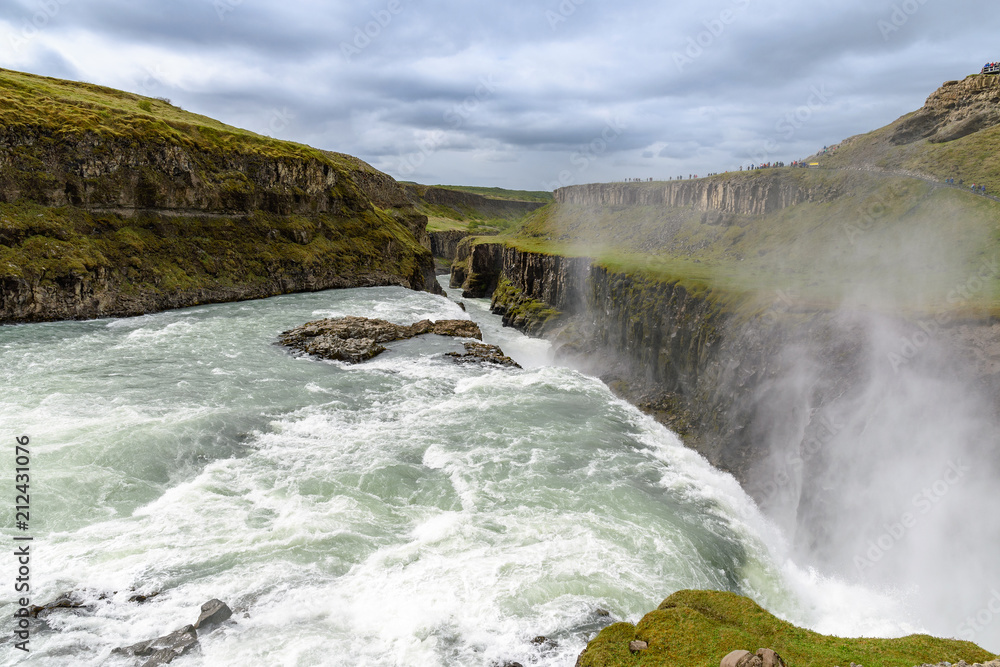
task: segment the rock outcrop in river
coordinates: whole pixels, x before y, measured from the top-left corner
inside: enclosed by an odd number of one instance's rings
[[[373,358],[386,350],[384,343],[411,338],[425,334],[430,334],[482,340],[482,335],[478,325],[470,320],[423,320],[408,326],[398,325],[384,320],[349,316],[313,321],[283,333],[278,337],[281,344],[317,357],[351,363],[357,363]],[[458,361],[478,361],[518,367],[499,347],[481,343],[465,343],[465,354],[448,353]]]

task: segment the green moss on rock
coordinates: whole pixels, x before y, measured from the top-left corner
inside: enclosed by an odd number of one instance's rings
[[[643,617],[638,624],[618,623],[604,629],[587,647],[578,664],[582,667],[715,667],[726,654],[737,649],[753,651],[759,648],[771,648],[781,655],[789,667],[828,667],[849,665],[853,662],[870,667],[906,667],[964,660],[970,664],[993,660],[993,655],[970,642],[916,635],[894,639],[859,638],[851,639],[827,636],[797,627],[774,616],[749,599],[729,592],[685,590],[670,595],[657,609]],[[627,645],[636,639],[648,642],[648,650],[633,654]]]
[[[504,324],[535,335],[541,335],[555,324],[562,314],[559,310],[542,301],[528,297],[515,285],[505,277],[501,277],[493,293],[491,303],[491,311],[502,316]]]

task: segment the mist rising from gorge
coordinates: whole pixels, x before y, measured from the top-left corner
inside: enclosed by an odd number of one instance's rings
[[[1000,651],[1000,576],[993,556],[1000,548],[1000,437],[1000,325],[989,325],[985,307],[994,300],[1000,257],[986,250],[995,246],[990,226],[958,192],[943,192],[912,180],[874,187],[858,195],[858,204],[837,209],[804,206],[767,222],[771,228],[753,229],[761,223],[738,219],[705,231],[693,224],[696,210],[607,207],[552,216],[549,235],[582,255],[605,257],[625,248],[650,255],[631,261],[662,268],[669,254],[672,270],[726,285],[758,285],[756,314],[728,332],[719,363],[744,359],[747,345],[769,350],[769,358],[751,376],[733,372],[731,385],[716,390],[739,397],[732,414],[747,420],[734,426],[761,456],[744,478],[748,492],[787,535],[797,562],[844,581],[890,592],[912,610],[913,617],[932,634],[969,640]],[[782,232],[781,225],[794,225],[795,234]]]

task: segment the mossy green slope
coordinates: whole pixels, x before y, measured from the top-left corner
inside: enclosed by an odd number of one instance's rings
[[[723,656],[736,649],[754,651],[758,648],[773,648],[790,667],[822,667],[847,666],[853,662],[869,667],[911,667],[915,665],[965,661],[970,663],[991,661],[995,656],[970,642],[915,635],[894,639],[851,639],[827,636],[797,627],[774,616],[749,599],[729,592],[687,590],[675,593],[636,624],[617,623],[606,628],[589,644],[579,663],[581,667],[717,667]],[[632,654],[628,644],[636,639],[648,642],[648,650]]]
[[[553,200],[551,193],[507,190],[499,188],[492,188],[468,186],[427,186],[414,183],[405,184],[417,211],[428,217],[428,231],[466,231],[472,233],[494,234],[502,230],[512,229],[531,211]]]
[[[435,290],[431,255],[419,239],[425,235],[426,218],[414,210],[400,184],[356,158],[257,135],[180,109],[164,101],[98,86],[0,70],[0,322],[134,314],[200,303],[253,298],[294,291],[365,285],[400,285]]]
[[[0,125],[8,128],[25,127],[50,127],[56,138],[70,138],[85,132],[93,132],[104,136],[126,138],[153,144],[163,142],[193,148],[254,153],[273,158],[324,159],[346,168],[376,171],[362,161],[349,155],[320,150],[302,144],[274,139],[225,124],[211,118],[185,111],[160,98],[154,98],[87,83],[71,81],[0,69]]]
[[[539,203],[549,203],[553,201],[552,193],[547,191],[536,191],[512,190],[496,187],[465,186],[453,185],[438,185],[437,187],[481,195],[488,198],[511,201],[523,201]]]
[[[787,187],[810,193],[805,201],[761,215],[728,215],[721,218],[701,206],[661,206],[555,203],[530,215],[517,231],[500,239],[524,251],[571,256],[588,256],[610,269],[683,285],[689,292],[708,296],[725,307],[749,314],[762,305],[770,305],[779,293],[799,310],[821,310],[849,301],[856,306],[914,314],[948,311],[958,316],[978,317],[996,314],[1000,290],[1000,269],[995,269],[1000,249],[1000,202],[918,179],[843,170],[809,170],[788,168],[720,175],[712,182],[769,180],[774,187]],[[954,293],[982,274],[987,280],[958,299]],[[623,188],[657,188],[659,184],[621,184]]]
[[[877,130],[845,139],[830,152],[812,157],[824,167],[854,169],[874,169],[920,174],[939,181],[951,178],[963,180],[965,185],[984,185],[995,195],[1000,194],[1000,75],[973,74],[960,81],[947,82],[930,96],[924,106]]]

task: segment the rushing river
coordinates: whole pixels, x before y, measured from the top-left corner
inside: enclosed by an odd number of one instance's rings
[[[721,588],[747,594],[794,623],[843,634],[899,634],[913,629],[894,600],[824,579],[787,561],[781,538],[731,477],[714,469],[667,430],[616,397],[598,380],[552,363],[547,343],[502,328],[483,301],[468,301],[468,314],[447,298],[397,288],[338,290],[202,307],[126,319],[0,327],[4,499],[0,564],[4,639],[12,635],[14,559],[13,438],[24,433],[31,438],[31,598],[38,605],[73,590],[92,603],[91,613],[55,612],[33,627],[29,655],[4,644],[2,665],[135,665],[111,649],[159,636],[195,620],[201,603],[219,597],[235,610],[234,621],[201,638],[200,651],[175,661],[176,665],[487,665],[515,660],[526,665],[569,665],[596,630],[613,620],[636,620],[676,589]],[[442,352],[460,348],[458,341],[435,337],[394,343],[387,354],[355,366],[300,357],[274,344],[278,333],[309,320],[342,315],[374,316],[405,324],[422,319],[474,318],[486,336],[523,365],[523,370],[455,363]],[[160,593],[142,605],[128,599],[137,594]],[[541,634],[556,642],[532,643]]]

